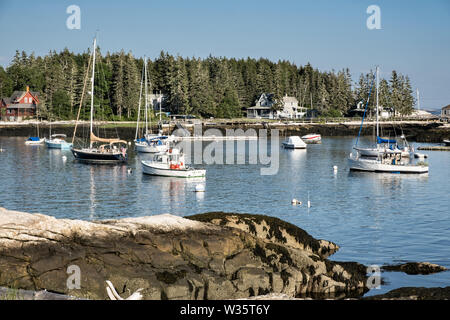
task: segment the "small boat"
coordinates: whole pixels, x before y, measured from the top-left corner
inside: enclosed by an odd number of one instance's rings
[[[151,175],[171,177],[191,178],[198,177],[205,177],[206,173],[206,169],[195,169],[186,165],[183,153],[178,149],[174,148],[167,151],[155,155],[151,161],[141,161],[143,168],[143,173]]]
[[[446,146],[450,146],[450,140],[448,139],[444,139],[443,142]]]
[[[69,143],[64,139],[68,137],[64,134],[55,134],[51,135],[51,138],[45,141],[46,145],[48,148],[65,149],[69,150],[72,146],[72,143]]]
[[[25,142],[26,145],[40,145],[44,143],[45,142],[45,138],[33,137],[29,137],[31,138],[28,138]]]
[[[310,134],[302,136],[301,138],[305,143],[312,144],[316,144],[321,143],[321,136],[320,134],[316,134],[312,133],[314,134]]]
[[[282,142],[282,144],[285,148],[294,149],[306,149],[306,143],[298,136],[289,136],[286,140]]]
[[[169,148],[169,141],[168,136],[154,136],[156,137],[151,137],[143,138],[135,140],[135,149],[137,152],[148,153],[155,153],[164,152],[168,150]]]

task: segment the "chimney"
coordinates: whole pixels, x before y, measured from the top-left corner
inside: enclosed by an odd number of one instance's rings
[[[27,86],[26,89],[27,92],[29,92],[29,86]]]

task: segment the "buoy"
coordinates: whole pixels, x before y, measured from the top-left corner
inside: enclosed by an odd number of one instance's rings
[[[307,206],[309,209],[311,206],[311,204],[309,200],[308,199]]]
[[[205,192],[205,189],[204,185],[200,184],[198,184],[197,186],[196,184],[195,191],[196,192]]]
[[[132,173],[132,169],[130,168],[127,169],[128,174],[131,174]]]
[[[338,171],[338,167],[336,166],[337,165],[333,166],[333,169],[335,173]]]
[[[63,157],[62,155],[62,160],[65,162],[67,159],[68,158],[64,155]]]
[[[129,140],[128,145],[131,146],[131,142]]]

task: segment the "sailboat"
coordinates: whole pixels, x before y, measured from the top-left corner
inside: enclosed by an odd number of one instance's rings
[[[157,135],[149,133],[148,126],[148,101],[147,82],[148,84],[147,75],[147,61],[145,56],[144,61],[143,74],[141,78],[141,85],[139,101],[138,110],[138,114],[136,130],[135,139],[135,149],[137,152],[148,153],[153,153],[164,152],[168,150],[169,146],[169,140],[167,136],[163,136],[160,131]],[[139,127],[140,117],[141,101],[142,91],[142,79],[144,84],[145,117],[145,132],[144,137],[138,138]]]
[[[45,142],[45,138],[40,138],[39,135],[39,119],[38,117],[37,126],[37,136],[33,136],[28,138],[25,142],[26,145],[39,145],[44,143]]]
[[[394,145],[397,140],[385,139],[379,137],[378,117],[379,105],[378,97],[379,83],[379,69],[377,65],[376,74],[376,83],[377,97],[376,102],[377,124],[377,149],[371,150],[375,152],[375,157],[368,157],[366,152],[361,152],[362,148],[357,147],[358,142],[371,93],[372,88],[369,93],[369,97],[367,101],[365,110],[355,147],[352,149],[356,150],[356,154],[350,153],[348,160],[349,162],[350,170],[357,171],[379,172],[398,173],[428,173],[428,164],[423,162],[422,161],[416,164],[411,163],[409,156],[403,156],[402,150],[397,149]],[[364,149],[362,150],[366,151],[369,149]]]
[[[96,56],[96,38],[94,38],[93,48],[92,57],[93,55],[92,62],[91,94],[90,117],[90,128],[89,147],[81,148],[76,148],[72,146],[71,150],[76,160],[92,163],[119,163],[127,161],[127,142],[119,139],[109,139],[97,137],[93,131],[94,101],[95,60]],[[72,142],[73,143],[75,138],[77,125],[76,124]],[[82,104],[84,93],[84,89],[80,103],[80,109]],[[80,110],[78,111],[77,124],[79,119]]]
[[[46,143],[47,148],[60,149],[69,149],[72,147],[72,143],[68,143],[65,139],[68,137],[64,134],[52,134],[51,131],[51,123],[50,121],[50,126],[49,139],[46,139],[45,143]]]

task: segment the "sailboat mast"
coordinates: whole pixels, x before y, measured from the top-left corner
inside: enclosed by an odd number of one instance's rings
[[[144,75],[144,71],[145,65],[142,71],[141,80],[140,91],[138,107],[137,125],[136,129],[135,140],[137,140],[138,136],[138,134],[140,118],[142,94],[143,84]],[[145,64],[145,56],[144,58],[144,66]]]
[[[417,97],[418,110],[420,110],[420,102],[419,89],[418,88],[416,89]]]
[[[376,130],[377,140],[379,136],[379,68],[377,65],[376,70]]]
[[[148,101],[147,76],[147,61],[145,56],[144,59],[144,63],[145,81],[144,79],[145,87],[145,117],[146,131],[145,135],[148,135]]]
[[[93,63],[92,70],[91,89],[91,101],[90,120],[90,132],[92,135],[93,131],[93,123],[94,103],[94,85],[95,69],[96,49],[96,38],[94,38],[93,51]],[[90,139],[90,148],[92,148],[92,142]]]

